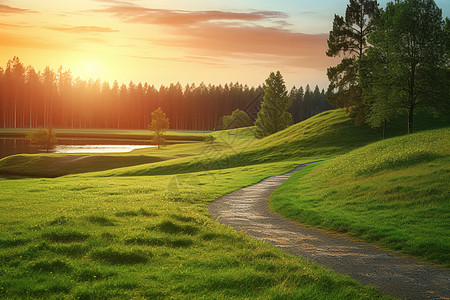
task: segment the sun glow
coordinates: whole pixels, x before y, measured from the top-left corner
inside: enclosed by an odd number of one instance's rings
[[[73,68],[69,68],[74,76],[75,77],[79,77],[86,80],[92,79],[93,80],[99,79],[102,80],[107,80],[110,78],[104,78],[105,69],[101,61],[93,60],[80,60],[77,62],[72,63]]]
[[[87,73],[93,74],[93,72],[94,74],[97,68],[95,64],[93,63],[87,63],[86,66]]]
[[[85,71],[86,77],[92,78],[92,79],[100,77],[102,75],[100,71],[101,71],[98,63],[90,61],[85,63]]]

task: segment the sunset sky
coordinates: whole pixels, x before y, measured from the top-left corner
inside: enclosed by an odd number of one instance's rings
[[[10,1],[0,0],[0,66],[5,67],[7,60],[17,55],[25,65],[31,65],[41,71],[47,65],[56,70],[60,65],[71,70],[74,77],[99,79],[111,82],[118,79],[119,83],[138,82],[147,82],[156,86],[172,83],[206,83],[221,84],[233,81],[256,86],[262,83],[271,71],[281,70],[289,89],[293,85],[319,84],[321,88],[327,88],[326,68],[338,62],[326,56],[326,41],[331,28],[334,14],[344,14],[348,0],[321,0],[317,1],[297,0],[228,0],[224,1],[204,0],[148,0],[134,1],[100,0],[55,1],[51,0],[24,0]],[[442,8],[444,17],[450,15],[450,0],[437,0],[437,5]],[[388,1],[380,1],[382,8]]]

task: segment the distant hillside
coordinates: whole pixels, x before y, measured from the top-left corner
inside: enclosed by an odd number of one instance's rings
[[[365,125],[355,126],[344,110],[335,110],[322,113],[288,128],[280,132],[257,141],[253,136],[253,127],[216,132],[212,134],[217,138],[215,142],[201,149],[197,156],[193,156],[155,163],[123,168],[96,173],[92,173],[93,176],[134,176],[163,175],[194,172],[208,170],[219,169],[286,160],[299,161],[309,161],[321,159],[344,153],[377,140],[381,135],[380,130],[370,128]]]
[[[0,161],[0,173],[11,175],[18,175],[42,177],[53,177],[69,174],[106,170],[89,174],[95,176],[135,176],[164,175],[212,170],[286,160],[304,162],[325,159],[346,153],[357,148],[381,139],[381,129],[373,129],[364,124],[355,127],[352,119],[341,109],[324,112],[292,126],[282,131],[257,141],[253,135],[254,127],[215,132],[210,134],[216,138],[212,144],[198,143],[174,145],[160,150],[142,150],[134,151],[130,154],[104,155],[102,159],[92,158],[84,160],[90,164],[84,164],[74,160],[68,160],[61,155],[50,155],[50,159],[44,155],[23,155],[19,157],[9,157]],[[425,115],[418,115],[416,123],[421,128],[432,128],[442,126],[442,121]],[[403,118],[389,124],[390,135],[396,135],[403,134],[406,130]],[[51,169],[46,168],[50,163]]]

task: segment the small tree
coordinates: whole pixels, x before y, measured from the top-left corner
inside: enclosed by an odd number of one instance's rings
[[[170,124],[169,120],[166,116],[166,112],[165,114],[160,107],[151,113],[152,120],[150,125],[149,126],[150,130],[155,132],[155,136],[153,138],[153,143],[158,146],[158,150],[160,147],[160,145],[164,145],[165,141],[164,137],[163,136],[164,132],[168,129]]]
[[[40,129],[31,133],[26,136],[26,139],[30,141],[31,144],[36,145],[42,148],[46,149],[47,152],[51,149],[57,144],[57,140],[54,133],[51,128],[47,129]]]
[[[291,106],[291,101],[287,93],[286,87],[282,76],[279,71],[275,75],[272,71],[269,76],[265,81],[263,102],[261,104],[261,108],[257,115],[257,119],[255,123],[256,128],[255,135],[259,139],[277,132],[286,128],[293,124],[292,117],[288,110]]]
[[[237,109],[233,111],[231,115],[224,116],[222,120],[222,123],[223,129],[229,129],[245,127],[252,126],[253,123],[251,119],[246,112],[243,111],[239,109]]]

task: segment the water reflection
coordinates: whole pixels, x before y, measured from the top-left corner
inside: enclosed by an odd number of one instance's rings
[[[133,150],[151,147],[156,147],[151,145],[59,145],[61,146],[56,146],[53,152],[56,153],[114,153],[129,152]]]
[[[131,141],[118,140],[96,139],[58,139],[59,144],[55,149],[49,152],[56,153],[113,153],[128,152],[137,149],[152,147],[156,147],[153,145],[149,145],[144,142],[129,140]],[[19,154],[29,154],[44,153],[46,152],[35,147],[30,147],[29,142],[22,138],[0,138],[0,159],[10,155]]]

